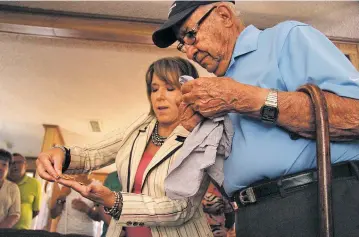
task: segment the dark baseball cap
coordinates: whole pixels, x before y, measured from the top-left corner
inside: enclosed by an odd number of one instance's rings
[[[189,17],[199,6],[204,5],[210,4],[214,2],[220,2],[218,1],[175,1],[171,6],[169,10],[168,19],[160,28],[153,33],[152,38],[155,45],[161,48],[165,48],[173,44],[177,40],[175,34],[172,29],[173,26]],[[233,0],[229,2],[235,3]]]

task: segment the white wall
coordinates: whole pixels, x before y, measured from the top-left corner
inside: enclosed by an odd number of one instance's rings
[[[145,73],[150,63],[162,57],[181,55],[176,49],[159,49],[153,46],[138,45],[93,41],[51,38],[44,38],[22,35],[0,33],[0,114],[0,140],[12,142],[14,151],[23,152],[27,155],[33,155],[39,152],[43,136],[41,124],[55,124],[61,126],[66,144],[82,144],[95,141],[105,134],[117,128],[123,129],[142,113],[148,112],[148,106],[145,89]],[[104,133],[99,134],[91,133],[88,121],[94,119],[101,120]],[[200,69],[200,74],[209,75],[204,70]]]

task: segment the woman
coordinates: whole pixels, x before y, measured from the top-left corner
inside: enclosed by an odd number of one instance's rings
[[[197,194],[190,198],[178,200],[172,200],[167,197],[164,190],[164,181],[170,166],[178,154],[190,130],[202,119],[188,107],[180,106],[181,98],[180,85],[178,79],[180,75],[188,75],[197,78],[198,74],[193,65],[186,60],[179,58],[164,58],[153,63],[149,68],[146,74],[147,93],[151,107],[150,115],[135,122],[125,133],[86,149],[76,148],[69,150],[62,147],[57,147],[40,154],[37,161],[37,168],[40,176],[45,179],[58,182],[70,187],[88,198],[105,206],[105,210],[113,216],[106,236],[119,236],[122,228],[126,226],[126,233],[128,237],[169,236],[177,237],[213,236],[207,223],[206,218],[200,206],[202,198],[209,184],[207,178],[202,182],[201,187]],[[87,186],[60,177],[63,161],[69,172],[85,172],[108,164],[116,158],[117,169],[123,188],[125,192],[113,193],[107,188],[98,183],[93,183]]]

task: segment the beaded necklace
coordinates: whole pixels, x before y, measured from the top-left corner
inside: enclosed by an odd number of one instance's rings
[[[167,138],[168,137],[163,137],[159,135],[158,130],[158,121],[157,121],[154,128],[153,132],[151,136],[151,139],[154,145],[158,146],[162,146],[165,141]]]

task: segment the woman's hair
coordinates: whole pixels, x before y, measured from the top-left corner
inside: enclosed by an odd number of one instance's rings
[[[154,73],[163,81],[179,89],[181,86],[179,82],[179,77],[183,75],[188,75],[194,78],[198,78],[198,73],[195,67],[188,60],[178,57],[167,57],[158,60],[152,63],[149,67],[146,73],[146,82],[147,96],[151,107],[150,114],[155,115],[152,107],[151,98],[151,86]]]

